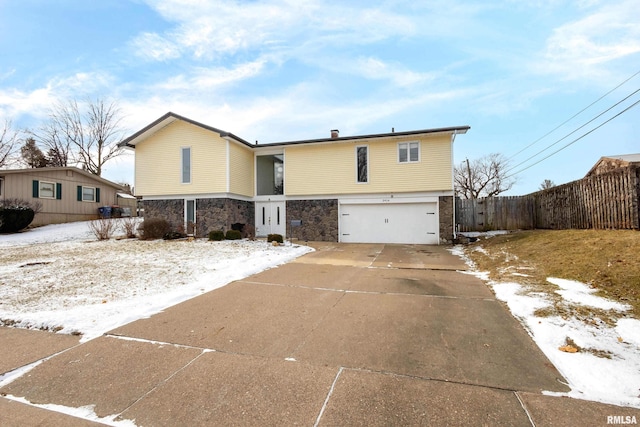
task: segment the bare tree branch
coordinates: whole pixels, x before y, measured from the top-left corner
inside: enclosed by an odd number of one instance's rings
[[[70,163],[74,163],[91,173],[100,176],[105,163],[121,154],[122,150],[118,145],[122,135],[120,111],[115,102],[108,102],[102,99],[88,100],[83,110],[76,100],[70,100],[65,103],[59,103],[54,106],[49,115],[49,122],[40,131],[39,139],[49,148],[48,155],[51,163],[60,166],[66,166]]]
[[[454,169],[454,187],[460,196],[467,199],[474,199],[482,197],[492,197],[511,189],[517,180],[506,176],[506,172],[508,168],[508,162],[504,156],[498,153],[493,153],[472,161],[466,160]]]
[[[11,121],[6,120],[2,129],[0,133],[0,168],[4,167],[13,161],[13,156],[17,149],[19,141],[19,132],[12,129]]]

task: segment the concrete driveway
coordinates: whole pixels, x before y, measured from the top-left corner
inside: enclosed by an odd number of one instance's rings
[[[142,426],[211,425],[506,425],[606,425],[607,415],[635,415],[640,419],[640,411],[543,395],[542,391],[567,392],[561,376],[516,321],[479,278],[460,272],[466,266],[443,247],[426,246],[317,243],[316,251],[285,265],[257,274],[173,307],[160,314],[123,326],[100,338],[72,348],[48,360],[14,382],[0,389],[0,393],[22,397],[32,403],[76,407],[91,405],[99,417],[116,415],[116,419],[129,419]],[[25,419],[25,413],[43,410],[0,398],[0,422]]]

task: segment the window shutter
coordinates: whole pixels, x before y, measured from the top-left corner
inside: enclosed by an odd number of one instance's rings
[[[61,200],[62,198],[62,184],[60,183],[56,183],[56,198],[57,200]]]
[[[100,188],[96,188],[95,191],[95,197],[96,203],[99,203],[100,201]]]
[[[81,202],[82,200],[82,186],[77,186],[77,201]]]
[[[39,196],[39,181],[37,180],[33,180],[32,183],[32,194],[33,198],[38,198]]]

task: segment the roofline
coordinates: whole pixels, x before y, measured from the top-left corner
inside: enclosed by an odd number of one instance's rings
[[[428,129],[408,131],[386,133],[363,135],[359,135],[331,138],[332,137],[327,138],[281,142],[267,143],[255,145],[253,147],[268,147],[290,145],[307,144],[333,142],[344,142],[354,140],[371,139],[388,137],[409,136],[428,134],[444,133],[453,134],[465,134],[470,128],[470,126],[457,126],[455,127],[449,127]]]
[[[409,136],[441,133],[452,134],[465,134],[470,128],[470,126],[460,126],[396,132],[364,135],[346,136],[345,137],[312,139],[258,144],[252,144],[230,132],[227,132],[171,112],[169,112],[164,115],[150,124],[128,137],[118,144],[120,147],[134,149],[136,143],[145,138],[145,134],[154,133],[176,120],[181,120],[204,129],[217,133],[223,138],[227,138],[232,139],[251,148],[267,147],[334,142],[345,142],[355,140],[372,139],[377,138]]]
[[[142,137],[147,133],[151,131],[154,133],[176,120],[181,120],[191,124],[219,134],[223,138],[229,138],[252,148],[254,145],[235,135],[233,133],[224,131],[177,114],[172,112],[168,112],[156,120],[122,141],[118,145],[119,147],[126,148],[135,149],[136,140],[140,139]],[[166,122],[164,126],[162,122]]]
[[[586,177],[590,176],[605,159],[619,160],[624,161],[631,164],[635,164],[639,162],[638,161],[628,160],[623,159],[622,157],[639,155],[635,153],[630,153],[632,154],[617,155],[605,156],[601,156],[597,161],[591,168],[587,173],[585,176]]]
[[[0,175],[13,174],[22,174],[31,172],[35,172],[66,171],[70,170],[85,176],[96,180],[119,190],[126,191],[126,189],[122,186],[99,176],[83,170],[76,167],[68,166],[66,167],[53,167],[35,168],[13,169],[0,169]]]

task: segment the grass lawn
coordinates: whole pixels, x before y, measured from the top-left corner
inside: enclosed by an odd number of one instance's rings
[[[553,297],[557,288],[546,281],[547,276],[573,280],[585,283],[598,290],[596,294],[632,306],[632,310],[626,312],[640,319],[640,232],[631,230],[534,230],[532,231],[520,231],[480,240],[468,246],[467,254],[476,264],[479,270],[490,272],[491,279],[498,281],[516,281],[526,286],[532,291],[543,292]],[[570,314],[585,318],[595,314],[607,317],[607,313],[596,313],[592,310],[580,309],[576,312],[564,313],[568,309],[557,303],[549,314]]]

